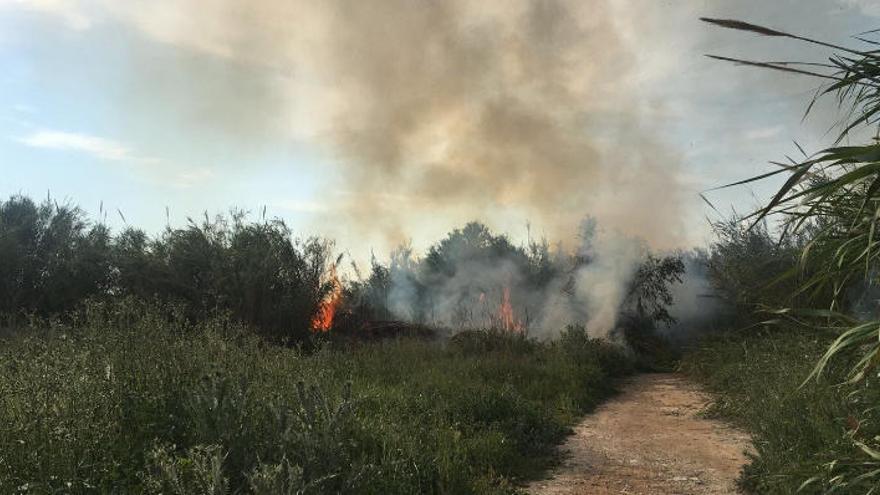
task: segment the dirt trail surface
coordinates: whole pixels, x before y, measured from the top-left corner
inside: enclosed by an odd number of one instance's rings
[[[574,433],[563,447],[564,463],[548,479],[532,483],[527,489],[535,495],[673,494],[738,494],[735,482],[741,468],[748,461],[744,453],[749,447],[748,436],[720,422],[698,417],[710,399],[693,384],[676,374],[644,374],[625,383],[621,394],[608,402],[574,428]]]

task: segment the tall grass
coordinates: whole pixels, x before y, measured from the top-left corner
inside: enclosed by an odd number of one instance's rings
[[[838,385],[845,378],[852,361],[842,360],[831,363],[823,377],[801,385],[835,335],[827,332],[806,332],[793,326],[718,334],[686,354],[681,362],[682,370],[704,384],[716,399],[707,413],[731,421],[750,432],[755,452],[750,463],[745,467],[740,480],[747,493],[780,494],[868,493],[878,485],[870,475],[874,469],[871,459],[858,455],[860,451],[851,438],[880,436],[880,412],[876,409],[880,396],[880,388],[863,384]]]
[[[515,482],[547,467],[569,424],[612,392],[611,377],[631,372],[629,362],[616,348],[587,338],[582,330],[573,329],[558,343],[544,344],[502,333],[465,332],[446,344],[402,339],[366,344],[340,351],[326,346],[308,354],[294,348],[271,345],[223,316],[196,323],[130,300],[122,303],[90,305],[64,322],[34,321],[0,343],[0,493],[378,493],[516,493]]]

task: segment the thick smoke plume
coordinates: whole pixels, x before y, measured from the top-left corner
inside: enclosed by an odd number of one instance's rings
[[[589,218],[581,223],[579,238],[580,243],[573,268],[562,273],[564,278],[553,281],[543,296],[542,315],[535,332],[545,337],[552,337],[570,325],[583,325],[593,337],[607,337],[615,328],[618,317],[624,308],[633,275],[648,252],[643,242],[635,238],[627,237],[615,231],[598,230],[595,219]]]
[[[179,122],[200,123],[201,128],[230,130],[222,140],[213,134],[201,139],[226,150],[225,141],[283,135],[321,145],[339,168],[329,172],[316,227],[343,242],[365,237],[376,248],[424,238],[474,218],[508,232],[528,220],[544,227],[547,237],[573,243],[573,227],[587,213],[626,235],[642,237],[655,246],[672,247],[686,240],[680,209],[683,196],[677,154],[656,137],[650,104],[643,99],[645,79],[632,35],[620,20],[633,14],[632,8],[614,0],[430,1],[269,0],[159,1],[146,4],[100,0],[93,2],[70,2],[70,11],[85,19],[76,29],[100,26],[101,21],[113,18],[134,26],[149,38],[228,62],[221,71],[193,57],[165,63],[158,72],[133,70],[154,65],[154,54],[143,48],[132,48],[132,77],[118,90],[119,106],[137,113],[145,109],[137,102],[163,103]]]
[[[203,64],[182,59],[169,83],[131,81],[132,92],[119,91],[127,101],[155,101],[144,96],[152,92],[171,93],[169,109],[208,127],[228,128],[230,139],[279,134],[320,145],[339,167],[329,173],[315,221],[322,232],[351,247],[355,242],[380,248],[428,238],[474,217],[497,229],[509,231],[528,220],[542,226],[544,237],[565,243],[565,249],[547,251],[552,274],[536,272],[519,255],[492,261],[471,260],[452,274],[439,271],[436,279],[417,282],[413,272],[421,267],[406,250],[395,253],[390,266],[389,309],[399,318],[428,320],[454,326],[470,318],[510,318],[496,307],[514,307],[515,323],[543,332],[557,331],[569,322],[582,322],[599,336],[612,330],[646,245],[664,250],[686,242],[681,208],[685,192],[681,183],[678,155],[658,138],[639,84],[645,83],[632,35],[618,22],[623,4],[614,0],[524,0],[520,1],[410,0],[357,1],[255,0],[180,1],[137,4],[100,0],[90,4],[104,15],[132,25],[152,39],[229,62],[224,70],[202,74]],[[606,229],[595,235],[578,238],[576,225],[589,213]],[[571,265],[571,253],[591,263]]]
[[[617,230],[667,245],[681,240],[676,157],[645,130],[637,112],[639,95],[625,83],[634,63],[616,31],[610,3],[545,0],[529,2],[359,2],[333,6],[327,76],[336,80],[339,94],[328,136],[348,170],[355,204],[350,210],[364,227],[384,229],[392,238],[406,237],[410,225],[426,214],[484,216],[506,210],[545,225],[551,238],[571,239],[572,228],[587,211]],[[646,199],[660,195],[665,199],[646,208]]]

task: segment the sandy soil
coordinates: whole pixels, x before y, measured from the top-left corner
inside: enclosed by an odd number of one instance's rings
[[[735,480],[746,461],[745,451],[749,448],[748,436],[720,422],[697,417],[710,399],[694,385],[676,374],[646,374],[635,377],[624,385],[622,393],[608,402],[574,428],[574,433],[563,446],[564,462],[548,479],[532,483],[526,488],[530,493],[542,495],[667,494],[737,494]]]

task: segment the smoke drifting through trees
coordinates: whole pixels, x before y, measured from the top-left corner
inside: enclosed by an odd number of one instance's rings
[[[401,318],[425,319],[455,325],[464,318],[489,314],[507,298],[521,322],[536,331],[572,321],[586,322],[600,334],[612,329],[630,279],[647,247],[627,239],[638,237],[654,248],[678,247],[684,238],[679,205],[683,196],[676,153],[660,142],[643,119],[640,95],[630,84],[636,58],[618,30],[615,13],[620,7],[612,0],[588,3],[566,0],[507,2],[423,1],[353,2],[259,1],[244,3],[220,0],[208,7],[192,0],[164,6],[165,18],[137,6],[97,2],[105,14],[137,27],[153,39],[229,60],[228,68],[207,93],[199,85],[174,82],[201,79],[188,73],[203,70],[199,64],[182,64],[169,85],[145,85],[123,96],[136,102],[151,91],[178,92],[173,101],[193,99],[212,111],[192,105],[192,116],[246,139],[281,129],[322,144],[340,162],[342,184],[325,191],[326,211],[314,214],[326,234],[348,241],[360,235],[372,242],[380,231],[390,246],[415,237],[422,241],[474,217],[496,227],[531,218],[551,241],[565,241],[573,257],[592,256],[592,263],[576,266],[568,256],[547,250],[548,266],[564,275],[533,274],[517,255],[505,263],[464,268],[480,281],[447,274],[428,281],[430,303],[421,300],[411,271],[417,263],[400,253],[391,261],[388,309]],[[606,230],[589,247],[579,246],[576,227],[585,214],[594,215]],[[462,296],[479,302],[481,293],[457,294],[476,283],[485,289],[480,305],[461,304]],[[538,284],[526,277],[546,277]]]
[[[543,241],[519,246],[475,221],[451,232],[420,257],[405,247],[392,252],[387,265],[374,260],[369,276],[349,281],[336,275],[343,255],[334,256],[332,243],[318,239],[296,240],[283,222],[276,220],[249,221],[242,212],[168,229],[155,239],[130,226],[116,235],[102,223],[91,224],[80,209],[47,201],[39,205],[18,195],[0,203],[0,273],[6,274],[0,287],[0,314],[31,313],[47,316],[65,314],[90,299],[102,301],[126,296],[180,308],[189,318],[202,319],[220,310],[250,325],[274,341],[301,340],[311,333],[360,331],[373,322],[396,320],[455,330],[489,328],[546,339],[554,338],[569,325],[584,325],[592,337],[616,337],[627,330],[648,331],[660,323],[672,323],[668,309],[675,301],[671,297],[685,269],[678,256],[654,256],[643,242],[600,229],[590,217],[580,224],[580,250],[570,254]],[[675,317],[688,319],[688,312],[676,311]]]
[[[410,250],[398,249],[386,267],[374,260],[370,278],[355,284],[350,297],[351,308],[359,306],[375,313],[363,316],[367,319],[394,318],[453,329],[492,328],[548,339],[555,337],[569,325],[583,325],[592,337],[607,338],[627,327],[652,328],[657,323],[671,324],[674,320],[666,310],[673,302],[670,289],[682,279],[684,266],[678,256],[657,257],[651,254],[644,242],[598,229],[595,219],[589,218],[581,223],[579,249],[573,254],[551,249],[546,242],[531,242],[525,247],[513,246],[505,236],[495,235],[483,225],[475,222],[455,230],[431,248],[423,258],[416,259]]]
[[[322,60],[304,59],[334,92],[327,109],[332,117],[325,135],[343,165],[351,202],[345,208],[346,219],[365,233],[381,230],[393,244],[411,238],[414,226],[432,217],[485,218],[505,209],[536,221],[552,239],[578,242],[576,258],[591,262],[578,264],[561,252],[535,266],[514,251],[484,256],[467,251],[478,246],[450,246],[448,253],[428,252],[423,264],[400,258],[391,263],[389,302],[395,317],[455,327],[497,323],[508,302],[514,307],[514,327],[527,327],[536,334],[549,337],[571,323],[583,323],[598,337],[612,332],[630,290],[629,283],[648,251],[635,236],[655,246],[670,248],[682,241],[677,157],[640,123],[638,94],[627,89],[626,80],[634,61],[615,29],[613,3],[550,0],[538,2],[329,2],[317,16],[327,20],[317,32]],[[607,230],[576,239],[576,227],[586,213],[594,215]],[[490,251],[508,248],[491,244]],[[491,238],[473,242],[496,243]]]

